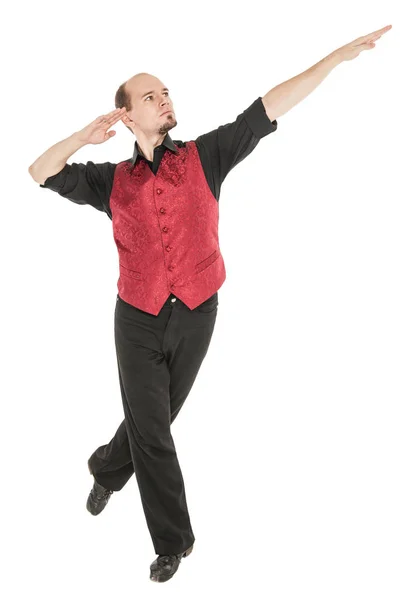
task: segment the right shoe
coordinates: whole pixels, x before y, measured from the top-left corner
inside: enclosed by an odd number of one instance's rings
[[[169,555],[159,555],[150,566],[150,580],[157,582],[166,582],[175,574],[183,557],[187,557],[193,550],[193,543],[187,550],[182,553]]]
[[[94,480],[93,487],[89,494],[86,505],[87,510],[93,515],[98,515],[106,506],[113,491],[106,488]],[[91,474],[90,466],[89,464],[89,471]]]

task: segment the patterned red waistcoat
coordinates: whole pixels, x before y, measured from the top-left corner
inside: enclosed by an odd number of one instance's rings
[[[110,201],[112,216],[113,234],[119,254],[119,265],[118,294],[126,302],[146,312],[157,316],[171,292],[192,310],[216,292],[226,279],[226,272],[223,258],[220,251],[218,235],[219,206],[207,183],[195,142],[185,142],[185,147],[177,147],[178,153],[166,150],[155,176],[145,160],[138,160],[133,169],[130,161],[119,162],[116,167]]]

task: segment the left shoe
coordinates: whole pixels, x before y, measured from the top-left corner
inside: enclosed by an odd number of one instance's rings
[[[90,492],[86,504],[86,508],[92,515],[96,516],[101,513],[106,506],[111,496],[115,491],[108,489],[97,482],[94,477],[94,482],[93,487]],[[90,474],[94,476],[91,469],[90,463],[88,460],[88,467]]]
[[[177,571],[182,558],[187,556],[193,551],[193,545],[183,552],[183,553],[171,555],[159,555],[153,562],[150,567],[150,580],[158,582],[164,582],[172,578]]]

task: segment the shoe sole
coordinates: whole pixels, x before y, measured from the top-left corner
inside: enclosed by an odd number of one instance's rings
[[[182,554],[182,558],[185,557],[189,556],[191,553],[193,549],[193,545]]]

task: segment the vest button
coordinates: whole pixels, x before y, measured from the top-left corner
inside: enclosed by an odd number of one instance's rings
[[[165,226],[162,228],[163,232],[167,232],[168,230],[169,229]]]
[[[171,265],[167,268],[171,271],[173,271],[174,267],[175,266]]]
[[[165,212],[166,212],[164,208],[162,207],[161,206],[160,211],[163,215]]]
[[[162,192],[163,191],[159,188],[156,190],[157,194],[161,194]]]
[[[166,246],[166,250],[169,251],[171,250],[171,248],[168,244],[168,246]]]

